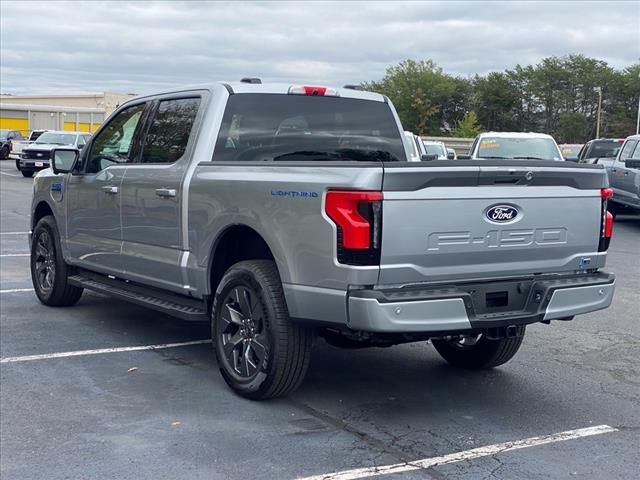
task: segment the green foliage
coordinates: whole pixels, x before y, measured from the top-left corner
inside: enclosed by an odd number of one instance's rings
[[[621,71],[613,69],[606,62],[581,55],[546,58],[536,65],[520,66],[501,72],[494,72],[469,78],[458,77],[447,74],[431,60],[406,60],[388,69],[381,80],[363,84],[365,88],[382,93],[393,101],[405,129],[424,135],[445,135],[460,131],[467,133],[472,112],[477,119],[478,129],[492,131],[537,131],[551,134],[560,142],[583,142],[595,136],[598,104],[597,86],[602,89],[601,136],[623,137],[634,133],[640,90],[640,64],[634,64]]]
[[[478,135],[481,131],[481,127],[478,123],[478,117],[474,111],[470,111],[465,114],[462,119],[458,123],[456,128],[454,132],[454,137],[465,138],[473,138]]]

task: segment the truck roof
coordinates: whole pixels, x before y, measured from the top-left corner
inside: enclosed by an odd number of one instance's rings
[[[250,83],[237,81],[235,82],[216,82],[199,84],[177,87],[137,97],[127,101],[126,103],[132,100],[160,95],[196,90],[213,90],[221,86],[227,89],[230,93],[237,94],[251,93],[264,94],[288,94],[291,87],[304,86],[324,87],[332,89],[336,91],[339,97],[378,101],[383,102],[387,101],[386,97],[377,93],[350,88],[338,87],[324,84],[320,82],[314,83],[304,83],[300,82],[284,83]]]

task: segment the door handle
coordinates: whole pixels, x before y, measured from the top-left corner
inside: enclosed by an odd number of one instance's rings
[[[119,192],[119,188],[116,186],[104,186],[101,188],[104,193],[109,194],[116,194]]]
[[[172,197],[176,197],[176,190],[174,189],[164,188],[160,188],[155,190],[156,195],[166,198]]]

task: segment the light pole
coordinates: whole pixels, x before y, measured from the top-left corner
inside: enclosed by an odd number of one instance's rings
[[[600,87],[595,87],[594,91],[597,91],[599,96],[597,113],[597,117],[596,134],[595,139],[599,138],[600,128],[601,111],[602,93],[602,88]]]

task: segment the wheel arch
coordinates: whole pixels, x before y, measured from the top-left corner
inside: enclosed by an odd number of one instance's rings
[[[31,230],[33,231],[39,220],[44,217],[48,215],[53,216],[57,224],[57,218],[56,218],[53,210],[49,204],[45,200],[41,200],[36,206],[33,212],[31,219]]]
[[[280,265],[273,250],[263,236],[253,228],[245,224],[228,225],[217,237],[212,245],[208,263],[207,276],[210,295],[213,296],[225,272],[234,264],[244,260],[273,260],[280,275]]]

